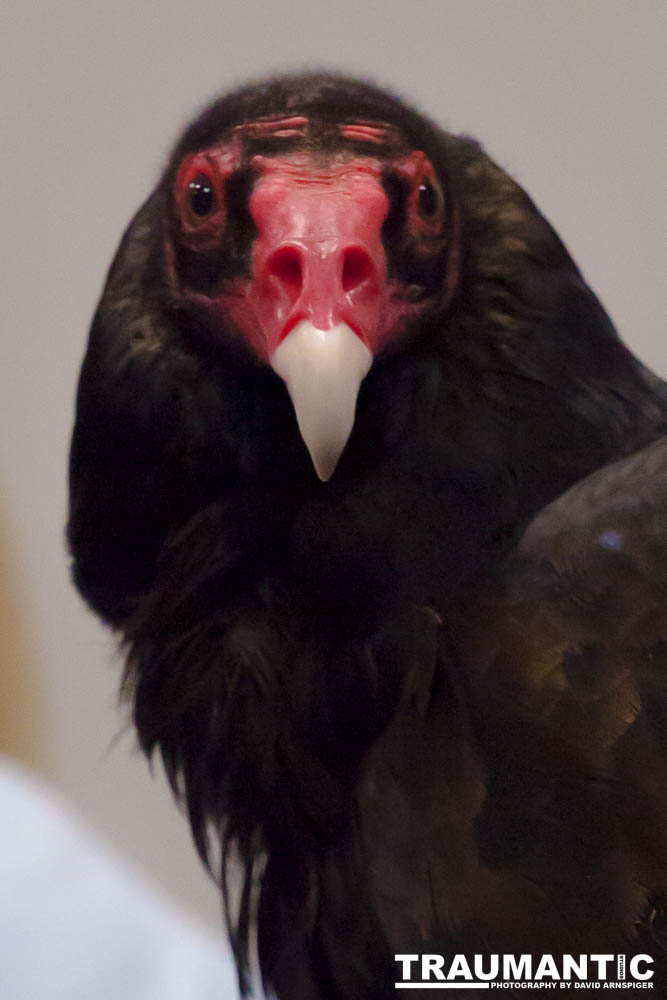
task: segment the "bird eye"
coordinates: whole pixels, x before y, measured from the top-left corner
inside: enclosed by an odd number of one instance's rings
[[[205,250],[216,245],[227,222],[225,185],[230,171],[219,150],[215,149],[211,151],[200,151],[187,155],[182,162],[176,175],[173,192],[173,204],[176,216],[180,224],[180,237],[195,251]]]
[[[215,210],[217,201],[214,187],[210,178],[206,174],[200,173],[188,184],[188,196],[189,206],[194,216],[198,219],[202,220],[208,218]]]
[[[429,179],[425,179],[420,184],[418,190],[417,204],[419,213],[422,218],[429,221],[434,219],[442,209],[444,205],[444,199],[441,188],[433,181]]]

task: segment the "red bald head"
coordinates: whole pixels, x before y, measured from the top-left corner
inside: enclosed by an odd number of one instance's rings
[[[324,331],[344,322],[351,327],[375,357],[387,339],[400,331],[406,318],[421,311],[398,276],[389,280],[387,253],[383,240],[383,226],[392,208],[384,182],[388,175],[398,179],[404,190],[405,236],[418,256],[437,253],[444,243],[444,199],[430,163],[421,151],[388,161],[342,149],[327,159],[298,146],[294,151],[273,155],[253,155],[243,165],[253,178],[247,209],[256,233],[250,248],[249,276],[225,281],[206,300],[221,313],[225,329],[240,332],[259,360],[268,363],[278,345],[296,324],[305,319]],[[206,252],[223,245],[230,215],[235,209],[227,197],[228,182],[243,164],[243,142],[239,136],[212,149],[187,155],[176,176],[176,200],[184,240],[191,249]],[[273,139],[300,138],[308,120],[297,116],[279,121],[245,123],[241,136],[269,133]],[[380,142],[387,130],[367,124],[341,126],[341,135],[351,144]]]
[[[372,147],[387,141],[387,127],[365,123],[347,123],[340,131],[340,149],[311,151],[307,142],[308,119],[296,116],[278,121],[244,123],[229,140],[211,149],[188,154],[177,171],[175,195],[182,243],[188,249],[191,275],[194,255],[200,254],[207,278],[220,261],[220,280],[204,293],[185,286],[184,293],[206,307],[222,337],[241,336],[259,361],[272,366],[285,381],[293,400],[301,429],[319,473],[333,469],[351,428],[358,386],[384,344],[400,334],[408,317],[421,315],[428,298],[423,289],[401,276],[401,266],[412,260],[411,270],[420,274],[422,261],[435,261],[445,245],[445,200],[429,159],[420,151],[387,158],[372,155]],[[225,250],[232,261],[239,248],[233,244],[235,212],[247,220],[244,263],[230,276],[225,269]],[[249,135],[253,142],[281,141],[287,147],[270,153],[248,153]],[[247,180],[243,205],[233,204],[233,178],[242,174]],[[393,218],[393,267],[384,227]],[[298,335],[289,348],[284,343],[297,328]]]

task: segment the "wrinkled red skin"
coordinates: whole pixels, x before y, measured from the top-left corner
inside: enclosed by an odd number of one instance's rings
[[[271,355],[280,342],[300,320],[309,319],[317,329],[327,330],[343,322],[349,325],[374,354],[381,315],[387,296],[387,262],[380,231],[389,209],[389,201],[379,181],[379,166],[371,160],[352,160],[314,171],[306,155],[284,159],[255,158],[261,175],[250,197],[250,211],[259,232],[253,247],[253,275],[243,304],[249,306],[264,336],[263,342],[252,346]]]
[[[240,332],[260,361],[268,364],[276,348],[294,326],[306,318],[321,331],[346,322],[375,357],[389,338],[401,330],[407,317],[419,313],[420,305],[408,302],[402,283],[387,280],[387,260],[381,232],[390,207],[381,177],[388,164],[367,155],[344,155],[324,166],[302,149],[286,154],[253,157],[250,164],[257,177],[248,204],[258,234],[252,247],[252,275],[226,283],[214,297],[197,296]],[[226,218],[225,182],[239,164],[240,147],[236,138],[224,145],[186,157],[177,175],[175,192],[184,242],[194,250],[211,249],[223,238]],[[424,154],[416,151],[390,165],[410,182],[408,205],[417,252],[431,253],[443,246],[443,210],[428,222],[415,211],[420,182],[434,177],[434,169]],[[194,216],[187,202],[189,182],[203,172],[213,181],[217,207],[204,221]],[[345,126],[362,142],[382,141],[382,131],[367,124]],[[297,136],[304,120],[296,118],[281,122],[279,134],[271,123],[272,135]]]

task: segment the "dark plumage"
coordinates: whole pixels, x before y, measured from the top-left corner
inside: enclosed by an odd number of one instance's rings
[[[451,136],[376,87],[335,76],[305,74],[234,92],[208,108],[178,142],[164,175],[123,236],[94,320],[79,387],[71,460],[70,542],[76,584],[91,606],[118,631],[127,654],[125,686],[144,751],[160,750],[175,792],[186,803],[199,853],[209,859],[211,832],[222,839],[223,880],[235,853],[245,866],[245,889],[238,907],[224,888],[241,980],[247,986],[255,920],[264,985],[283,1000],[387,997],[393,993],[394,953],[649,951],[658,960],[667,937],[660,928],[667,883],[667,440],[667,387],[629,353],[554,231],[522,190],[471,139]],[[272,366],[291,328],[256,318],[272,294],[296,317],[315,315],[329,286],[307,298],[326,255],[317,225],[266,243],[294,197],[317,220],[342,185],[341,226],[361,226],[336,244],[343,290],[330,313],[359,301],[370,319],[356,331],[373,363],[360,385],[353,428],[341,456],[309,443],[321,483],[298,431],[305,420]]]

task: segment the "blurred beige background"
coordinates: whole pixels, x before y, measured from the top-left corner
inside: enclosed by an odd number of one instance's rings
[[[0,484],[0,555],[3,565],[0,608],[0,748],[19,754],[52,780],[86,819],[206,922],[219,923],[218,897],[197,864],[184,821],[170,802],[159,768],[152,778],[116,705],[119,662],[112,639],[84,608],[69,584],[63,533],[66,505],[66,463],[76,377],[92,312],[120,232],[157,177],[171,143],[188,116],[221,89],[268,70],[322,65],[362,73],[405,94],[450,128],[479,136],[493,155],[521,181],[555,225],[627,340],[648,364],[667,376],[664,311],[667,262],[666,127],[667,7],[662,0],[368,0],[294,1],[97,3],[4,1],[0,32],[3,115],[1,228],[3,309],[0,339]]]

